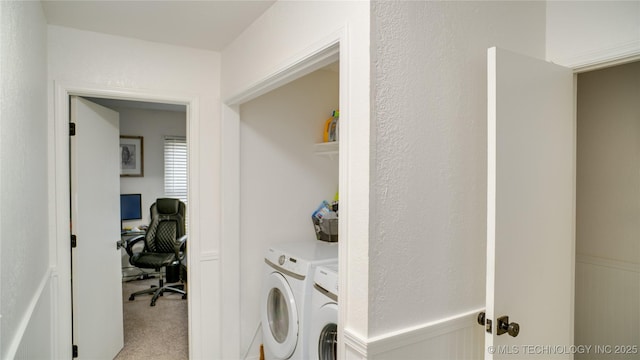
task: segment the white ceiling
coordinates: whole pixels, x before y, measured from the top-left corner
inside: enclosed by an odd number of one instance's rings
[[[273,4],[276,0],[237,0],[233,1],[213,0],[188,1],[182,0],[132,0],[128,1],[108,0],[86,0],[82,1],[42,0],[45,16],[49,24],[163,43],[217,51],[221,50],[238,36],[247,27]]]

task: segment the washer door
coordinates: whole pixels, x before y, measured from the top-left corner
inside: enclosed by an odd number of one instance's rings
[[[337,325],[338,307],[336,303],[328,303],[317,309],[313,316],[313,321],[310,340],[311,342],[309,357],[314,359],[325,360],[337,360]]]
[[[262,315],[263,341],[273,355],[280,359],[287,359],[292,355],[296,347],[298,338],[298,314],[294,296],[292,291],[288,283],[283,275],[277,272],[272,272],[265,280],[265,285],[262,304],[263,308]]]

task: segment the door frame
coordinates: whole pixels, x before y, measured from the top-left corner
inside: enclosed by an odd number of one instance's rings
[[[578,63],[569,63],[557,62],[556,64],[572,69],[573,73],[573,123],[575,144],[574,142],[573,177],[574,177],[573,186],[573,228],[574,226],[572,244],[573,249],[571,261],[572,263],[571,269],[572,287],[575,290],[575,263],[576,258],[575,254],[576,240],[575,227],[576,221],[575,217],[576,195],[576,177],[577,173],[576,168],[577,165],[576,158],[577,153],[575,148],[577,145],[577,80],[578,74],[620,65],[631,62],[640,60],[640,48],[633,51],[626,51],[623,53],[619,53],[618,49],[612,49],[606,53],[591,57],[585,57]],[[575,323],[575,291],[574,291],[571,301],[571,322]],[[575,329],[573,325],[571,328],[571,338],[575,340]],[[553,59],[546,58],[545,61],[554,62]],[[484,340],[483,342],[483,353],[487,354],[484,348]]]
[[[221,247],[222,289],[222,296],[221,322],[225,324],[225,331],[221,332],[222,359],[236,358],[241,345],[240,316],[240,266],[241,262],[240,245],[240,122],[240,106],[245,103],[339,60],[339,99],[340,117],[345,121],[340,121],[339,186],[341,199],[349,199],[348,191],[350,182],[349,164],[352,160],[349,151],[349,142],[351,131],[349,91],[350,68],[352,61],[348,54],[349,47],[348,32],[346,28],[342,28],[304,50],[306,51],[281,66],[278,70],[235,94],[222,100],[222,146],[221,173],[222,212]],[[349,276],[347,271],[348,267],[347,244],[339,241],[340,287],[345,295]],[[346,238],[350,220],[347,200],[343,200],[340,205],[341,211],[339,230],[339,237]],[[347,297],[343,299],[339,308],[338,325],[339,329],[344,329]],[[344,331],[339,332],[338,358],[343,358]]]
[[[577,125],[578,120],[577,113],[577,102],[578,90],[577,83],[579,74],[621,65],[636,61],[640,61],[640,48],[635,50],[618,53],[617,49],[613,49],[602,56],[595,56],[578,63],[563,65],[573,70],[573,108],[574,146],[573,173],[574,171],[573,190],[573,205],[574,209],[573,220],[573,248],[571,262],[572,276],[572,284],[573,292],[571,302],[571,321],[573,325],[571,328],[571,337],[575,344],[575,308],[576,302],[575,298],[576,276],[576,252],[577,240],[576,229],[577,221],[576,216],[577,194],[577,140]]]
[[[49,200],[52,210],[50,253],[52,273],[52,306],[54,313],[52,321],[53,347],[56,358],[72,358],[72,315],[70,225],[70,189],[69,102],[69,97],[73,95],[81,96],[185,105],[187,109],[186,117],[188,152],[188,203],[190,238],[188,242],[187,260],[189,264],[200,264],[200,237],[199,224],[201,223],[198,197],[193,195],[199,192],[199,136],[199,99],[197,95],[189,94],[144,90],[127,89],[100,85],[54,81],[53,108],[53,126],[49,128],[49,138],[53,144],[49,147],[53,152],[49,157],[51,181]],[[200,296],[188,296],[189,357],[193,358],[194,350],[199,346],[200,336],[190,336],[201,327],[201,315]],[[200,274],[198,266],[192,266],[187,273],[187,280],[190,285],[190,292],[199,294]]]

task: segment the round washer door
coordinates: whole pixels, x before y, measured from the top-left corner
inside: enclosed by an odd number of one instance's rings
[[[283,275],[277,272],[273,272],[265,279],[265,288],[262,305],[263,309],[262,314],[263,341],[273,355],[280,359],[287,359],[292,355],[296,347],[298,338],[298,314],[294,296],[290,287]]]
[[[313,314],[313,322],[309,340],[311,343],[309,357],[321,360],[337,360],[337,325],[338,307],[336,303],[328,303],[324,305]]]

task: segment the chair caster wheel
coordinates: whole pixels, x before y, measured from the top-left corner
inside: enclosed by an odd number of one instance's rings
[[[183,296],[182,294],[182,299],[187,299],[187,295],[185,293]]]
[[[156,305],[155,302],[151,302],[150,306],[155,306]]]
[[[133,301],[135,298],[132,294],[129,298],[129,301]]]

